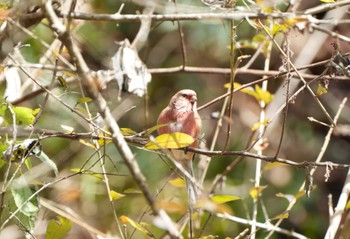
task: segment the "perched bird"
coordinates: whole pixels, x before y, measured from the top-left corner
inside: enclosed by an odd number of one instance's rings
[[[201,119],[197,111],[197,96],[195,91],[188,89],[183,89],[176,93],[171,99],[168,105],[160,114],[157,121],[157,125],[165,124],[165,126],[159,128],[158,133],[159,135],[167,133],[182,132],[191,136],[196,140],[189,146],[196,147],[198,144],[198,140],[201,130]],[[194,153],[181,150],[172,149],[167,151],[170,157],[179,162],[184,169],[194,178],[192,163],[194,157]],[[195,205],[198,195],[196,185],[185,174],[186,187],[187,187],[189,203],[191,208]]]

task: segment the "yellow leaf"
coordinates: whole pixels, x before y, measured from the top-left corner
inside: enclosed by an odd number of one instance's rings
[[[178,213],[183,214],[181,213],[186,213],[187,209],[187,207],[186,206],[175,202],[166,201],[156,202],[156,207],[160,209],[164,209],[166,211],[170,213]]]
[[[120,220],[121,220],[123,224],[127,224],[128,223],[133,227],[142,233],[148,238],[155,238],[153,234],[147,229],[140,224],[136,222],[130,218],[126,216],[122,215],[120,218]]]
[[[110,143],[111,141],[112,143],[112,140],[105,137],[106,135],[105,133],[101,132],[99,134],[100,137],[97,142],[100,148],[101,147],[102,147]]]
[[[246,87],[242,89],[241,88],[240,92],[245,93],[254,97],[256,97],[256,93],[254,89],[251,87]],[[234,82],[234,89],[238,89],[238,88],[242,87],[242,85],[236,82]],[[230,88],[231,83],[230,85],[230,83],[227,83],[223,86],[226,88]]]
[[[130,128],[121,128],[121,133],[122,131],[123,136],[130,136],[135,135],[138,133],[136,132]]]
[[[255,187],[251,188],[249,192],[251,197],[254,199],[257,199],[261,193],[267,186],[257,186],[259,187]]]
[[[350,209],[350,200],[349,200],[346,205],[346,209]]]
[[[287,211],[284,212],[272,218],[271,220],[274,220],[285,219],[289,217],[289,212]]]
[[[220,204],[232,201],[239,200],[240,200],[240,198],[236,196],[228,195],[214,195],[216,196],[212,196],[210,199],[214,202],[218,204]]]
[[[328,89],[323,86],[322,84],[318,84],[317,93],[318,96],[320,96],[324,94],[328,93]]]
[[[169,180],[169,183],[174,186],[177,187],[182,188],[186,186],[186,183],[184,179],[180,178],[176,178],[172,180]]]
[[[270,119],[267,119],[262,122],[259,122],[255,123],[252,127],[252,131],[256,131],[261,125],[266,126],[267,124],[268,122],[269,124]]]
[[[187,134],[179,132],[174,132],[176,133],[167,134],[163,134],[158,136],[154,139],[155,140],[150,142],[145,145],[145,148],[154,150],[157,149],[164,149],[169,148],[174,149],[186,147],[192,144],[194,141],[193,137]]]
[[[267,91],[262,89],[259,85],[255,85],[256,98],[258,101],[262,101],[266,103],[264,104],[268,104],[273,100],[274,96],[271,93]]]
[[[111,198],[113,201],[121,198],[125,197],[125,195],[117,192],[113,190],[111,190],[110,193]]]

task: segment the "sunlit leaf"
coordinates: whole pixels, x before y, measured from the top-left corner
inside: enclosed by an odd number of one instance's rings
[[[145,148],[154,150],[157,149],[162,149],[171,148],[173,149],[186,147],[192,144],[194,141],[193,137],[187,134],[179,132],[174,132],[176,133],[167,134],[163,134],[158,136],[154,139],[155,140],[150,142],[145,145]]]
[[[328,89],[323,86],[322,84],[318,84],[317,93],[318,96],[320,96],[324,94],[328,93]]]
[[[255,187],[251,188],[249,192],[251,197],[254,199],[257,199],[261,193],[266,187],[267,189],[267,186],[257,186],[259,187]]]
[[[25,166],[26,166],[28,170],[32,169],[32,160],[31,162],[30,158],[26,158],[25,162],[24,160]]]
[[[266,126],[267,124],[268,122],[269,124],[270,119],[267,119],[262,122],[259,122],[255,123],[252,127],[252,131],[256,131],[261,125]]]
[[[259,85],[255,85],[255,89],[257,97],[255,98],[259,101],[263,101],[265,104],[269,104],[272,101],[274,97],[271,93],[267,91],[262,89]]]
[[[255,88],[250,87],[246,87],[242,89],[239,91],[245,93],[254,97],[256,97],[256,93],[254,89]],[[234,89],[237,89],[241,87],[242,85],[236,82],[234,82]],[[231,83],[230,85],[230,83],[227,83],[223,86],[226,88],[230,88]]]
[[[153,234],[146,228],[140,224],[136,222],[130,218],[126,216],[122,215],[120,218],[121,222],[122,220],[123,224],[125,224],[129,223],[132,227],[136,229],[142,233],[148,238],[155,238]]]
[[[65,237],[68,234],[72,227],[72,222],[69,220],[63,217],[59,216],[57,216],[57,220],[51,219],[53,220],[50,220],[47,226],[46,235],[45,239],[61,239]]]
[[[186,213],[187,209],[187,207],[185,205],[174,202],[168,201],[161,201],[156,203],[156,207],[160,209],[164,209],[166,212],[173,213],[178,213],[183,214],[181,213]]]
[[[216,196],[212,196],[210,199],[214,202],[218,204],[220,204],[232,201],[240,200],[240,198],[236,196],[228,195],[215,195]]]
[[[124,136],[128,136],[135,135],[138,133],[136,132],[130,128],[121,128],[121,131]]]
[[[113,201],[121,198],[125,197],[125,195],[117,192],[113,190],[111,190],[110,193],[110,195]]]
[[[112,140],[108,138],[104,137],[107,135],[105,133],[101,132],[99,134],[100,137],[97,142],[100,148],[101,147],[102,147],[112,142]]]
[[[169,183],[174,186],[177,187],[182,188],[186,186],[186,184],[185,180],[179,177],[172,180],[169,180]]]
[[[336,1],[332,0],[320,0],[321,2],[328,3],[334,3]]]
[[[273,24],[272,31],[272,35],[275,35],[280,32],[287,32],[291,27],[290,25],[286,24]]]
[[[37,109],[33,109],[21,106],[11,106],[8,104],[3,104],[0,109],[0,116],[2,116],[7,124],[12,125],[13,123],[13,116],[11,112],[12,110],[14,114],[16,119],[16,124],[19,125],[27,126],[33,123],[35,119],[35,115],[37,114],[39,110]]]

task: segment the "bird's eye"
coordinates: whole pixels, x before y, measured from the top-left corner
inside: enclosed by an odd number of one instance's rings
[[[187,94],[182,94],[182,97],[187,98]]]

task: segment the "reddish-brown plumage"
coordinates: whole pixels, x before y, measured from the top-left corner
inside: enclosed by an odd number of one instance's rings
[[[185,133],[193,137],[194,139],[198,139],[201,129],[201,119],[197,111],[197,98],[196,93],[192,90],[188,89],[184,89],[176,93],[171,99],[169,104],[160,114],[158,119],[157,124],[167,124],[167,125],[158,129],[158,134],[171,133],[176,132],[180,132]],[[191,146],[197,146],[197,140],[196,140]]]
[[[190,145],[195,148],[198,144],[198,139],[201,129],[201,119],[197,111],[197,97],[195,91],[188,89],[184,89],[176,93],[171,99],[169,104],[160,114],[158,118],[157,124],[167,124],[157,130],[159,135],[167,133],[182,132],[191,136],[196,140]],[[182,167],[186,170],[191,177],[191,179],[185,175],[186,182],[188,193],[190,208],[193,208],[197,200],[198,195],[197,188],[194,182],[194,174],[192,166],[192,160],[195,155],[191,152],[185,152],[182,150],[171,149],[165,151],[170,157],[180,163]]]

